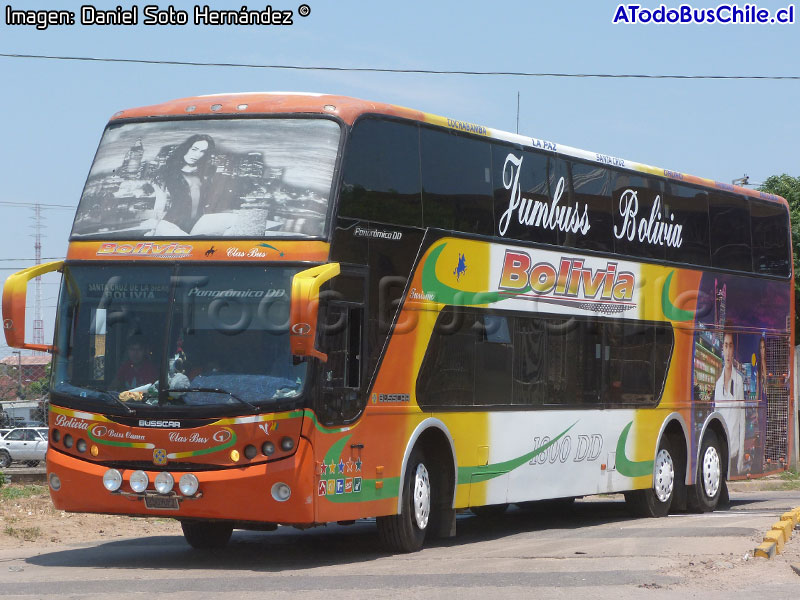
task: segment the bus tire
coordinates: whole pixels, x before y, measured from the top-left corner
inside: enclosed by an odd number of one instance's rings
[[[232,525],[224,522],[192,521],[181,521],[181,525],[185,539],[190,546],[196,549],[216,549],[224,547],[228,542],[231,536],[233,529]]]
[[[725,472],[719,439],[714,431],[708,430],[704,436],[699,457],[694,485],[690,487],[688,500],[690,510],[697,512],[709,512],[714,510],[720,500],[725,478]]]
[[[649,489],[625,492],[625,500],[632,512],[637,516],[653,518],[665,517],[669,512],[675,493],[675,476],[674,453],[667,437],[663,436],[659,445],[655,461],[653,487]]]
[[[430,522],[433,489],[430,478],[430,472],[426,464],[426,457],[419,448],[415,447],[411,453],[406,468],[402,493],[401,510],[400,514],[380,517],[376,518],[379,537],[382,544],[387,550],[406,553],[421,550]]]
[[[479,518],[490,519],[498,518],[504,514],[508,508],[509,504],[496,504],[492,505],[487,505],[470,507],[470,511]]]

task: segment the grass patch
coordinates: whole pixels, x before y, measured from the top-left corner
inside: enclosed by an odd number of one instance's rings
[[[10,484],[0,488],[0,501],[13,500],[36,497],[45,497],[48,493],[48,486],[31,484]]]
[[[23,527],[17,528],[10,526],[6,526],[3,531],[6,535],[20,539],[24,541],[34,541],[40,537],[41,537],[41,531],[39,527]]]

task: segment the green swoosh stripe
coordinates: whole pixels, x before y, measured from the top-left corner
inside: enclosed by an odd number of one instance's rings
[[[190,457],[199,456],[219,451],[224,450],[232,446],[236,443],[237,439],[236,433],[231,429],[232,436],[229,441],[217,446],[211,447],[189,452],[185,454],[183,453],[175,453],[183,456]]]
[[[119,447],[134,448],[143,446],[143,443],[139,442],[128,442],[108,440],[104,440],[96,437],[93,433],[92,428],[88,428],[87,433],[88,437],[94,442],[99,444],[104,445]]]
[[[662,294],[661,298],[662,304],[662,310],[666,318],[673,321],[686,321],[694,319],[694,312],[683,310],[675,306],[670,299],[670,293],[671,281],[675,271],[671,271],[667,277],[662,289]]]
[[[321,497],[331,502],[340,503],[365,502],[392,498],[396,498],[399,494],[399,477],[381,479],[384,485],[380,490],[375,488],[375,479],[362,479],[362,487],[360,492],[340,494],[328,494]]]
[[[617,443],[616,450],[616,467],[618,472],[624,476],[629,477],[636,477],[652,475],[654,466],[654,460],[638,461],[632,461],[627,458],[625,450],[630,429],[631,429],[633,422],[630,422],[622,431]]]
[[[458,468],[458,484],[460,485],[472,482],[486,481],[505,474],[528,462],[536,456],[544,452],[564,436],[573,427],[578,423],[576,421],[557,436],[548,442],[537,447],[528,453],[516,458],[503,462],[487,465]]]
[[[509,295],[486,291],[480,292],[467,292],[453,288],[440,281],[436,275],[436,264],[441,253],[448,244],[444,244],[432,250],[425,263],[422,274],[422,285],[424,293],[434,292],[436,302],[444,304],[460,306],[468,306],[482,304],[490,304],[509,297]]]

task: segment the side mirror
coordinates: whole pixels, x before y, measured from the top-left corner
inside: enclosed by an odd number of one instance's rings
[[[292,282],[290,317],[290,346],[292,354],[296,356],[313,356],[327,362],[327,354],[321,352],[315,348],[319,303],[319,292],[322,284],[340,274],[340,263],[329,263],[307,269],[294,275]]]
[[[41,275],[62,269],[64,261],[57,261],[34,266],[18,272],[8,277],[4,285],[2,301],[3,327],[7,344],[11,347],[40,351],[52,352],[54,346],[42,344],[30,344],[25,342],[25,330],[26,308],[27,285],[30,280]]]

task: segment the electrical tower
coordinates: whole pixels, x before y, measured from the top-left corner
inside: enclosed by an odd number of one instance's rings
[[[42,315],[41,276],[35,277],[34,321],[33,322],[33,344],[44,344],[44,329]],[[41,264],[41,241],[43,225],[43,217],[40,203],[36,203],[32,208],[34,215],[32,218],[34,222],[33,226],[35,243],[35,265]]]

